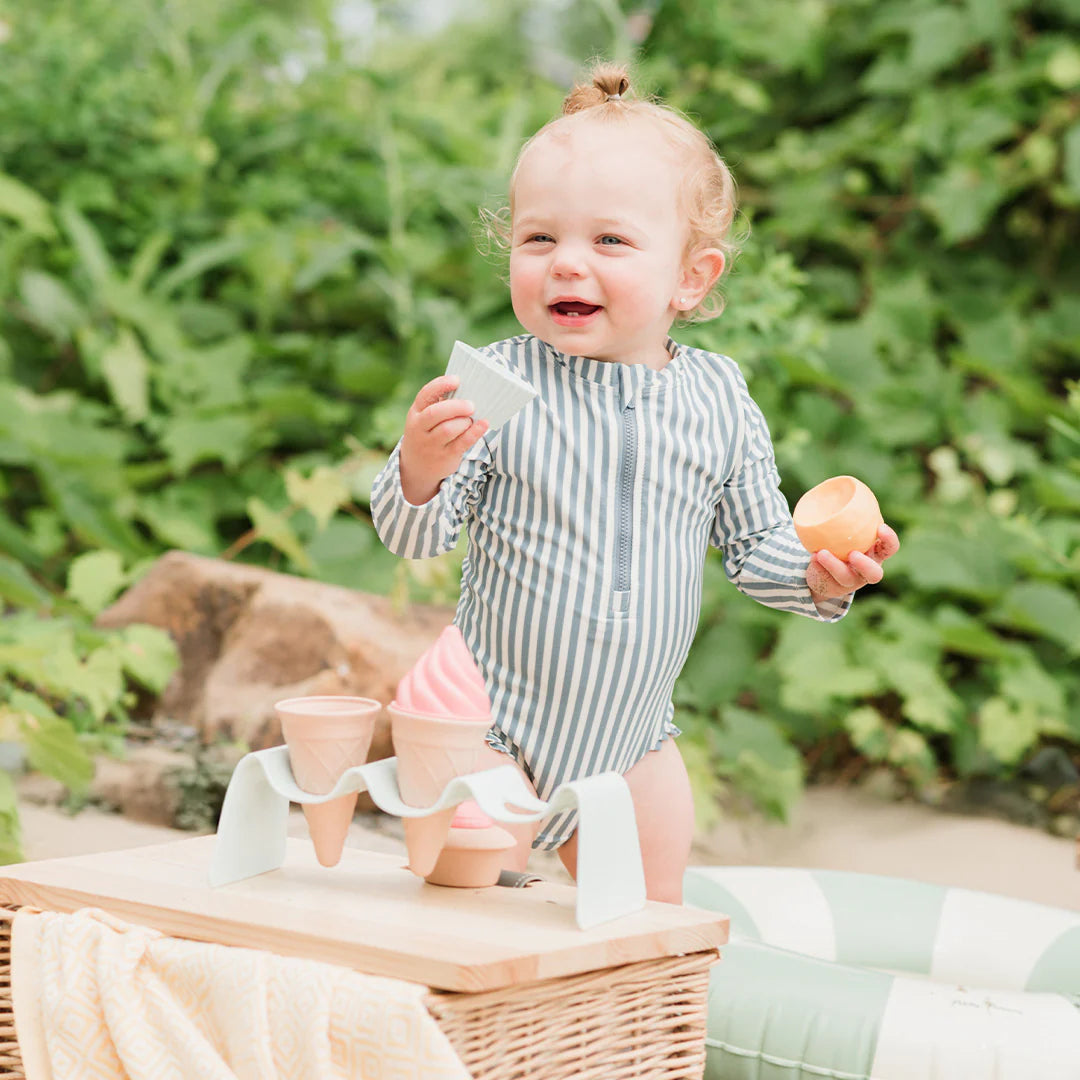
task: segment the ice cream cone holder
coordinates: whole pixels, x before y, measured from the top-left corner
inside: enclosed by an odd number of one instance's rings
[[[535,822],[559,812],[576,811],[578,816],[576,923],[583,930],[643,909],[646,897],[639,842],[631,797],[624,779],[614,772],[561,784],[545,802],[529,791],[516,767],[511,764],[452,778],[434,804],[423,809],[407,805],[400,797],[396,757],[348,768],[329,792],[317,795],[301,790],[292,775],[288,747],[281,746],[247,754],[238,764],[228,786],[217,831],[209,874],[210,886],[223,886],[279,868],[285,861],[289,804],[321,804],[350,793],[367,791],[379,810],[405,819],[425,817],[449,810],[470,799],[493,821],[510,824]]]

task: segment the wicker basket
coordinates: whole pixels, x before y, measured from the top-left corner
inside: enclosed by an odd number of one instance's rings
[[[427,1006],[475,1080],[700,1080],[704,1072],[706,1006],[709,969],[718,956],[712,950],[483,993],[430,992],[426,1000]],[[11,972],[11,931],[15,910],[0,907],[0,1080],[26,1080],[15,1030]]]

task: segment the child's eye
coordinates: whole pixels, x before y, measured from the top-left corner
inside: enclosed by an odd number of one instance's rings
[[[537,233],[532,235],[527,238],[527,242],[542,243],[550,243],[554,242],[553,238],[548,234]]]
[[[601,245],[610,246],[619,245],[623,243],[622,239],[616,236],[608,234],[608,235],[601,236],[599,241]]]

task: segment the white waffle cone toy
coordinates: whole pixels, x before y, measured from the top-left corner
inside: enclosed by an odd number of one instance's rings
[[[461,341],[456,341],[447,366],[446,374],[459,377],[459,387],[453,396],[474,402],[476,418],[487,420],[490,430],[495,431],[523,408],[536,396],[537,392],[533,386],[508,368]]]

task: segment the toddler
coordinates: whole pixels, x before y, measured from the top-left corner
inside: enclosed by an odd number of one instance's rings
[[[451,551],[464,524],[470,540],[455,619],[485,679],[494,711],[486,766],[513,760],[542,799],[564,781],[613,770],[625,775],[634,803],[649,898],[679,903],[693,832],[691,789],[674,737],[672,689],[695,636],[707,547],[721,548],[726,575],[740,590],[763,604],[826,621],[842,618],[856,589],[882,579],[882,562],[899,548],[895,532],[883,525],[873,551],[842,561],[826,552],[811,557],[798,541],[780,485],[767,426],[732,359],[677,344],[668,336],[674,320],[718,314],[714,288],[727,263],[735,201],[732,177],[704,134],[667,106],[633,97],[625,69],[603,64],[565,99],[563,114],[526,142],[511,178],[507,229],[512,307],[526,333],[482,350],[533,384],[539,395],[492,434],[469,401],[453,398],[457,379],[442,375],[421,388],[407,416],[403,437],[373,485],[372,514],[378,533],[391,552],[414,559]],[[575,820],[559,814],[540,827],[516,826],[519,846],[510,865],[523,869],[531,846],[557,849],[571,874],[576,870]]]

